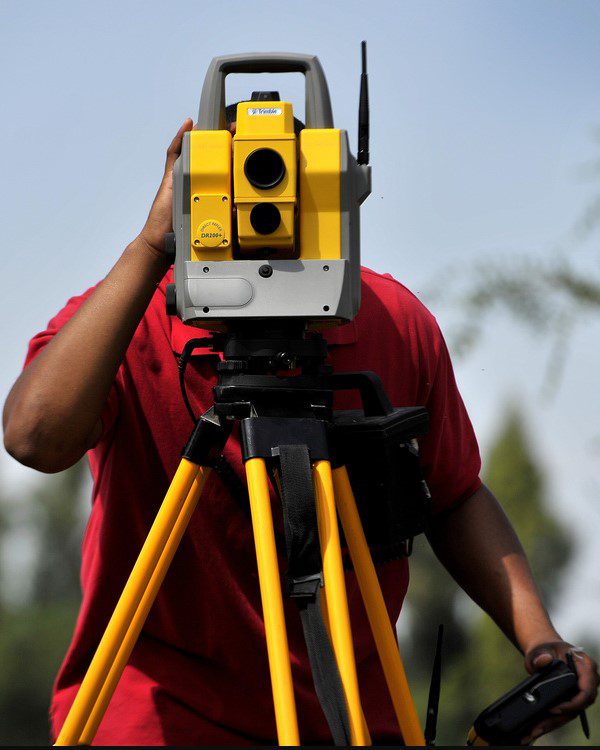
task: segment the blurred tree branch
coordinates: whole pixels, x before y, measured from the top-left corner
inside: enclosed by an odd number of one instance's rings
[[[485,259],[474,265],[466,276],[463,269],[451,269],[444,272],[433,291],[433,297],[459,311],[459,321],[450,337],[452,347],[457,356],[465,356],[475,347],[489,327],[491,315],[503,311],[536,334],[546,336],[551,342],[544,390],[553,391],[559,381],[568,355],[569,341],[575,327],[600,312],[600,269],[594,265],[590,268],[589,258],[574,257],[574,245],[588,241],[600,227],[600,193],[591,198],[574,224],[569,248],[558,248],[551,259],[523,254]],[[597,181],[600,176],[600,158],[596,158],[579,167],[580,176]],[[600,127],[594,130],[594,139],[600,146]]]

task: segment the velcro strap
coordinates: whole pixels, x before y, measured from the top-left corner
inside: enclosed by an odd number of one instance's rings
[[[315,502],[309,453],[307,445],[279,445],[283,515],[288,563],[288,578],[291,596],[298,596],[302,590],[310,596],[310,587],[306,586],[307,581],[321,576],[322,569]],[[317,593],[313,585],[312,597]]]
[[[341,678],[322,614],[320,592],[323,581],[316,509],[309,452],[306,445],[281,445],[279,449],[281,488],[284,526],[288,559],[288,581],[290,596],[296,599],[300,613],[315,689],[336,746],[350,745],[350,730],[346,703]]]

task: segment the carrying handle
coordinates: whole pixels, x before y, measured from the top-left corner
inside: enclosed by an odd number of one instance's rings
[[[330,97],[326,79],[319,60],[316,56],[290,53],[250,53],[244,54],[214,57],[209,67],[204,82],[201,95],[197,128],[201,130],[213,130],[226,128],[225,115],[225,77],[231,73],[281,73],[302,72],[305,77],[305,119],[307,128],[333,128],[333,118]]]

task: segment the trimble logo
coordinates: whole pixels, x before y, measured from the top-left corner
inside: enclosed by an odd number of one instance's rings
[[[259,107],[247,108],[247,114],[250,116],[277,116],[282,114],[282,109],[280,108]]]

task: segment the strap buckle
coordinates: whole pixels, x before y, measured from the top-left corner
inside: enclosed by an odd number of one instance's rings
[[[298,577],[288,579],[288,591],[290,598],[315,600],[319,589],[324,585],[322,572]]]

